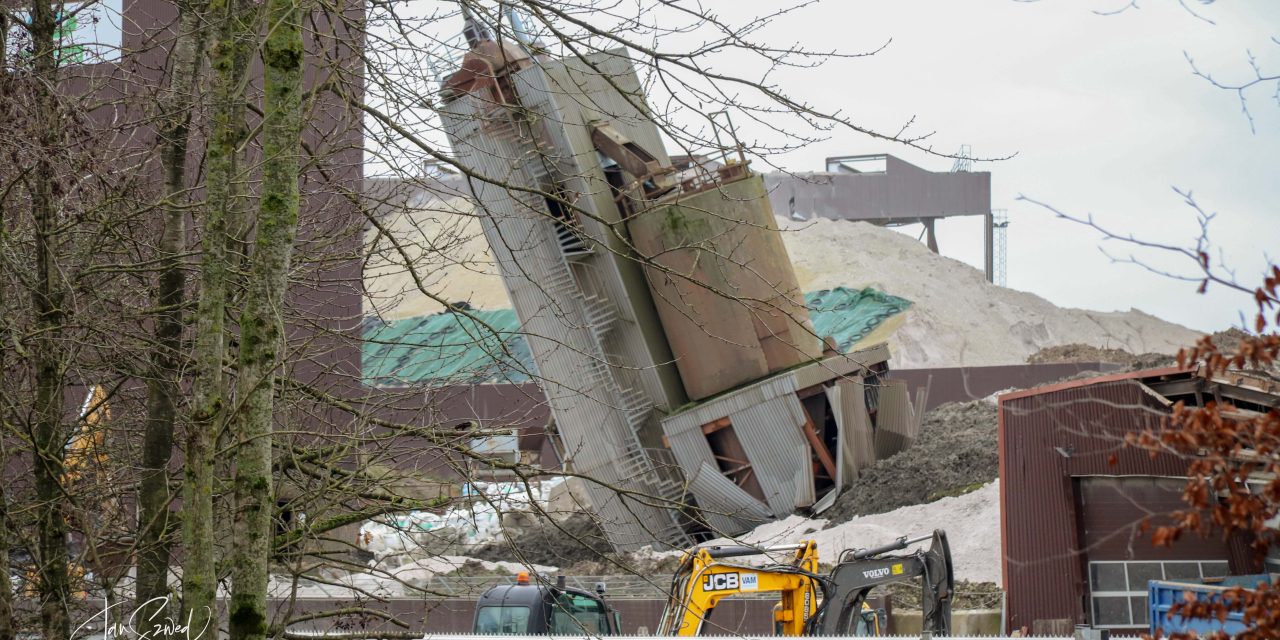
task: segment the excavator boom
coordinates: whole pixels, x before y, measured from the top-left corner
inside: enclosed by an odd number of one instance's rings
[[[922,594],[923,631],[934,636],[950,635],[952,597],[954,582],[951,557],[945,531],[935,530],[931,536],[908,540],[905,536],[887,545],[869,550],[846,552],[831,573],[829,581],[829,597],[818,616],[813,619],[807,630],[810,635],[852,635],[867,597],[874,587],[917,577],[921,578]],[[932,540],[930,548],[907,555],[883,555],[925,540]]]

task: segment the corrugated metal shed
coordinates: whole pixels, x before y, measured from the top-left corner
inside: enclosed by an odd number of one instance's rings
[[[1151,456],[1146,450],[1123,446],[1125,434],[1157,426],[1169,410],[1142,382],[1190,376],[1189,372],[1171,368],[1111,375],[1006,394],[999,399],[1001,533],[1004,556],[1002,581],[1007,594],[1008,630],[1032,626],[1036,620],[1064,619],[1084,624],[1088,553],[1081,545],[1081,522],[1076,496],[1078,479],[1093,476],[1128,476],[1185,477],[1188,462],[1170,455]],[[1156,554],[1154,547],[1133,546],[1134,554]],[[1232,570],[1246,569],[1233,560]]]

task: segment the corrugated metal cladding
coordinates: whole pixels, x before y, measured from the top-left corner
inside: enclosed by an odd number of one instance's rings
[[[913,412],[905,382],[898,380],[885,380],[880,387],[880,402],[876,419],[876,428],[874,432],[875,456],[877,460],[886,459],[908,447],[913,443],[918,432],[918,419]]]
[[[749,530],[772,518],[772,514],[757,500],[748,494],[721,473],[716,466],[703,462],[698,471],[689,478],[689,491],[698,498],[698,505],[702,515],[713,530],[722,535],[733,535],[729,532],[737,532]]]
[[[803,408],[795,395],[794,375],[781,375],[745,387],[663,420],[663,429],[672,452],[688,477],[694,477],[704,464],[719,468],[700,426],[724,417],[729,417],[735,433],[752,463],[757,479],[765,495],[768,511],[777,517],[786,517],[798,507],[811,505],[814,501],[812,467],[809,463],[809,447],[799,428],[805,421]],[[749,500],[757,504],[761,503],[743,489],[722,487],[723,492],[738,494],[735,500]],[[722,494],[712,494],[709,499],[724,499]],[[747,529],[738,529],[732,533],[740,533]]]
[[[827,391],[833,407],[839,407],[838,422],[840,426],[842,476],[851,480],[857,477],[862,470],[875,463],[874,437],[866,407],[862,378],[846,378],[839,381]]]
[[[1092,476],[1185,476],[1188,462],[1169,455],[1150,456],[1148,452],[1123,446],[1124,435],[1157,426],[1168,410],[1135,379],[1141,373],[1112,376],[1074,386],[1049,387],[1040,392],[1022,392],[1001,396],[999,410],[1000,479],[1004,585],[1007,595],[1008,631],[1033,626],[1036,620],[1066,619],[1076,623],[1086,623],[1087,553],[1082,553],[1081,523],[1076,494],[1081,478]],[[1158,557],[1156,548],[1135,543],[1135,557]]]
[[[785,518],[798,507],[812,505],[815,499],[814,491],[813,468],[810,462],[810,447],[799,429],[805,422],[803,407],[794,394],[786,394],[729,415],[733,428],[749,458],[770,510],[776,517]]]

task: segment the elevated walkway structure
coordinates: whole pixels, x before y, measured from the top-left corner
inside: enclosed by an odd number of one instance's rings
[[[991,173],[967,171],[967,164],[958,162],[952,171],[941,172],[929,171],[888,154],[827,157],[823,172],[772,172],[764,175],[774,211],[802,221],[816,217],[867,222],[882,226],[924,225],[929,248],[938,251],[935,227],[937,219],[958,216],[982,216],[984,220],[984,240],[985,270],[989,281],[994,280],[993,223],[991,208]]]

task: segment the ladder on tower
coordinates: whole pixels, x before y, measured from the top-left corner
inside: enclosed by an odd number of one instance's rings
[[[992,238],[993,242],[992,271],[992,280],[994,284],[1003,287],[1007,287],[1007,234],[1009,222],[1007,209],[992,209]]]

